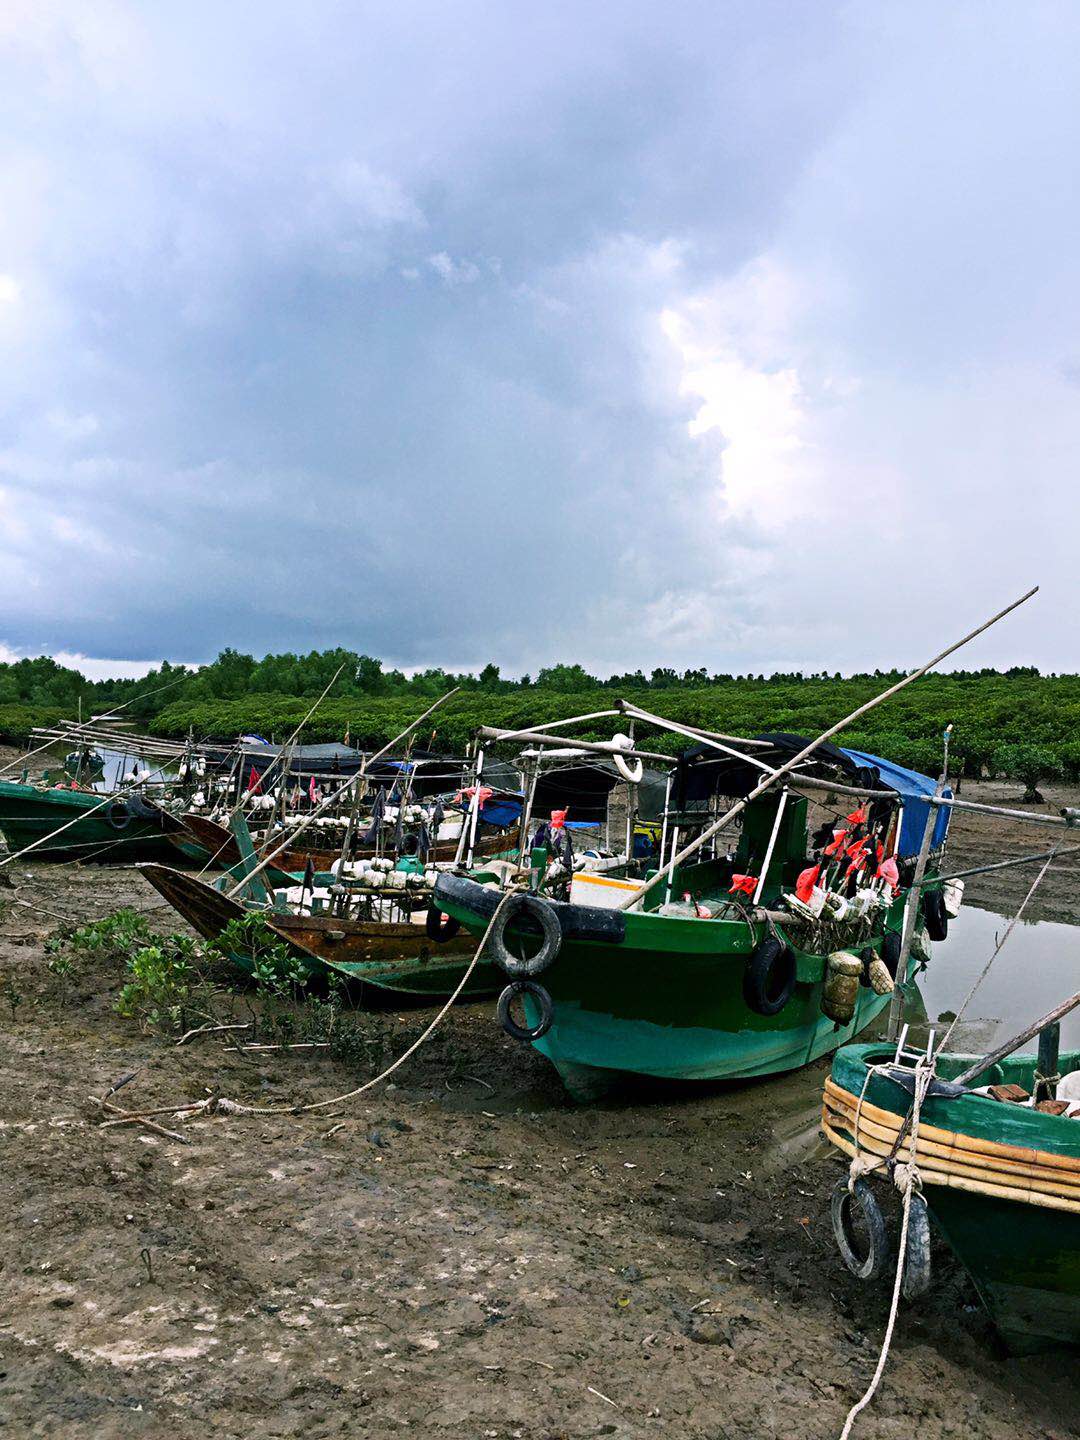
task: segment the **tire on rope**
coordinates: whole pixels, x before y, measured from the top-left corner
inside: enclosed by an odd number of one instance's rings
[[[851,1191],[846,1180],[839,1183],[833,1191],[830,1208],[833,1232],[841,1256],[847,1268],[858,1278],[865,1281],[876,1280],[883,1274],[889,1261],[890,1249],[884,1217],[869,1184],[864,1179],[857,1179]],[[852,1210],[856,1205],[862,1218],[866,1234],[865,1245],[854,1235]]]
[[[119,831],[125,830],[132,820],[131,811],[123,801],[112,801],[105,813],[105,819],[110,826]]]
[[[744,998],[750,1009],[763,1016],[771,1016],[779,1013],[790,1000],[796,981],[796,959],[791,948],[770,934],[758,944],[750,957],[744,977]]]
[[[922,898],[922,909],[929,938],[934,941],[942,941],[947,937],[948,927],[948,918],[942,890],[938,888],[924,890]]]
[[[435,942],[440,944],[445,943],[455,937],[460,929],[460,922],[452,916],[443,914],[436,905],[430,905],[427,911],[425,922],[426,935]]]
[[[531,1041],[542,1037],[550,1029],[554,1016],[553,1002],[546,989],[533,980],[514,980],[503,989],[497,1003],[498,1018],[505,1032],[515,1039],[521,1041]],[[521,1025],[512,1016],[512,1006],[514,999],[530,995],[540,1010],[540,1018],[535,1026]]]
[[[929,1287],[931,1280],[931,1243],[929,1217],[926,1202],[921,1194],[912,1194],[910,1205],[902,1291],[905,1298],[912,1299],[922,1295]]]
[[[881,946],[880,954],[893,980],[897,980],[897,976],[902,944],[901,936],[898,932],[890,931],[884,935]]]
[[[617,753],[613,753],[611,757],[617,770],[624,780],[631,784],[639,784],[643,777],[643,761],[639,758],[630,763]],[[622,749],[630,749],[634,745],[631,737],[623,733],[616,733],[612,738],[612,743]]]
[[[545,971],[555,959],[561,946],[562,933],[558,918],[550,904],[531,894],[517,893],[512,896],[499,912],[489,933],[486,948],[488,955],[503,971],[514,979],[529,979]],[[523,957],[513,954],[506,942],[507,928],[516,918],[527,918],[532,925],[539,928],[541,942],[539,950],[533,955]]]

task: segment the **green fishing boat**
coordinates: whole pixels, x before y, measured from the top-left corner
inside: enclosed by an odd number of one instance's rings
[[[849,831],[867,836],[874,869],[885,855],[895,861],[896,887],[845,872],[844,825],[826,831],[843,863],[831,873],[825,834],[816,848],[808,843],[806,796],[768,791],[747,806],[736,852],[676,868],[670,883],[645,893],[640,909],[609,908],[642,883],[631,878],[575,876],[568,901],[536,895],[514,899],[497,921],[488,946],[511,979],[499,1007],[504,1029],[531,1043],[554,1064],[571,1095],[590,1099],[623,1074],[683,1080],[733,1079],[774,1074],[804,1065],[848,1042],[880,1014],[895,983],[904,983],[929,953],[927,925],[941,937],[940,893],[915,911],[914,944],[898,976],[906,888],[927,824],[934,782],[877,758],[826,746],[804,778],[828,798],[828,775],[863,786],[871,798],[860,818],[848,815]],[[481,936],[501,900],[498,888],[448,873],[436,881],[435,908]],[[710,752],[698,788],[745,796],[760,778],[760,770]],[[774,764],[804,744],[798,737],[774,736],[762,756]],[[949,820],[943,811],[932,826],[930,872],[939,862]],[[834,878],[823,909],[814,914],[822,886],[805,887],[808,866],[817,860],[817,879]],[[520,997],[526,1023],[514,1021],[510,1008]],[[575,903],[579,893],[603,900],[602,904]]]
[[[1015,1354],[1057,1345],[1080,1346],[1080,1116],[1073,1118],[1058,1099],[1044,1102],[1044,1109],[947,1084],[932,1087],[921,1107],[916,1159],[930,1216],[970,1275],[1000,1335]],[[868,1076],[869,1067],[890,1064],[896,1046],[853,1044],[836,1053],[825,1089],[822,1124],[827,1137],[848,1156],[858,1152],[886,1162],[894,1151],[902,1162],[910,1159],[910,1146],[900,1138],[913,1098],[902,1067]],[[1033,1096],[1040,1067],[1036,1054],[1013,1055],[975,1075],[980,1089],[1016,1086]],[[940,1081],[950,1082],[970,1067],[974,1057],[946,1053],[935,1058],[935,1072]],[[1056,1069],[1059,1081],[1080,1071],[1080,1051],[1061,1053]]]
[[[195,860],[206,853],[187,835],[181,822],[167,811],[132,792],[110,796],[91,790],[0,781],[0,829],[12,854],[33,845],[27,860],[139,861],[175,859],[176,850],[169,837],[178,836],[187,858]]]

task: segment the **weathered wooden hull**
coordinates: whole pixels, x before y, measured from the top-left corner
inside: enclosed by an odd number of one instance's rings
[[[184,826],[213,859],[213,864],[223,866],[239,863],[240,855],[235,839],[228,828],[206,817],[191,813],[182,816]],[[284,849],[275,861],[281,871],[303,873],[310,859],[315,871],[328,871],[340,857],[340,849],[307,846],[302,843]],[[499,833],[480,837],[474,854],[484,857],[500,854],[510,842],[506,835]],[[429,855],[430,863],[446,863],[456,859],[457,840],[438,843]],[[353,859],[373,858],[377,852],[371,847],[359,847],[353,853]]]
[[[431,942],[422,923],[364,922],[320,914],[302,915],[261,911],[271,930],[306,961],[310,974],[331,971],[389,993],[446,997],[456,988],[475,948],[466,935],[442,945]],[[231,920],[242,917],[248,907],[195,877],[164,866],[150,864],[140,867],[147,879],[203,937],[216,941]],[[472,996],[492,993],[500,983],[491,965],[479,965],[463,992]],[[250,971],[250,958],[230,951],[237,964]]]
[[[780,1013],[769,1017],[752,1011],[743,996],[747,958],[767,932],[764,925],[738,920],[701,920],[555,904],[564,932],[556,961],[539,978],[554,1004],[554,1020],[547,1034],[531,1043],[555,1065],[571,1094],[587,1098],[620,1073],[684,1080],[729,1079],[768,1075],[795,1069],[825,1055],[851,1040],[880,1013],[889,1000],[862,986],[852,1022],[838,1027],[820,1008],[826,957],[796,951],[798,980],[791,998]],[[482,935],[498,900],[497,892],[456,876],[442,876],[435,887],[436,904],[476,935]],[[525,1000],[530,1023],[537,1018]]]
[[[956,1098],[929,1096],[922,1107],[917,1157],[930,1214],[969,1273],[995,1325],[1009,1348],[1018,1353],[1059,1345],[1080,1346],[1080,1120],[1057,1117],[971,1094]],[[861,1152],[888,1149],[910,1105],[910,1094],[885,1076],[874,1075],[866,1085],[867,1066],[891,1058],[881,1046],[851,1046],[837,1053],[826,1089],[822,1124],[829,1139],[848,1155],[854,1153],[855,1118],[859,1095],[866,1090],[858,1120]],[[1017,1054],[980,1079],[990,1083],[1018,1083],[1032,1089],[1037,1056]],[[946,1055],[937,1069],[944,1079],[956,1074],[974,1057]],[[1080,1067],[1080,1053],[1060,1056],[1061,1072]],[[901,1157],[910,1158],[910,1145],[901,1146]]]
[[[0,827],[11,853],[35,845],[27,860],[87,860],[116,863],[175,858],[176,852],[169,837],[174,834],[182,838],[183,829],[172,815],[142,801],[137,809],[121,795],[102,806],[103,795],[97,792],[60,789],[43,790],[31,785],[0,781]]]

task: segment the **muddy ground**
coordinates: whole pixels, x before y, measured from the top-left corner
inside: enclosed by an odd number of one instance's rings
[[[888,1306],[887,1290],[862,1288],[840,1265],[831,1239],[827,1199],[842,1170],[815,1134],[823,1066],[772,1082],[684,1090],[644,1086],[598,1108],[571,1105],[541,1056],[504,1039],[486,1003],[461,1008],[389,1085],[341,1106],[302,1116],[214,1116],[188,1125],[189,1145],[132,1129],[101,1129],[91,1098],[134,1070],[123,1100],[142,1109],[215,1093],[269,1107],[335,1096],[375,1073],[379,1062],[336,1063],[304,1052],[240,1054],[212,1035],[178,1049],[115,1014],[120,965],[88,965],[61,995],[41,945],[49,931],[132,904],[166,931],[178,924],[135,871],[17,863],[16,891],[0,891],[0,1433],[13,1436],[100,1437],[390,1436],[406,1431],[460,1437],[833,1437],[874,1369]],[[1080,1434],[1076,1357],[1004,1358],[965,1278],[941,1251],[931,1293],[903,1310],[882,1390],[854,1432],[864,1437],[1061,1437]],[[1042,843],[1043,830],[993,831],[958,815],[952,841],[952,867]],[[360,1015],[376,1054],[396,1055],[421,1031],[431,1011]],[[1047,879],[1032,914],[1077,920],[1073,861]],[[1032,873],[1015,871],[970,885],[969,899],[1006,910],[1018,901]],[[965,786],[965,797],[1017,799],[1005,786]]]

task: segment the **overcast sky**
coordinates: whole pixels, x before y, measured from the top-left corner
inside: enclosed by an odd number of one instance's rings
[[[1076,633],[1080,475],[1080,9],[1074,3],[600,3],[149,3],[6,0],[0,14],[0,654],[48,652],[121,662],[210,659],[225,644],[257,652],[347,645],[404,666],[476,667],[492,659],[515,674],[561,659],[597,668],[842,669],[912,664],[1038,580],[1043,593],[955,662],[1080,670]]]

